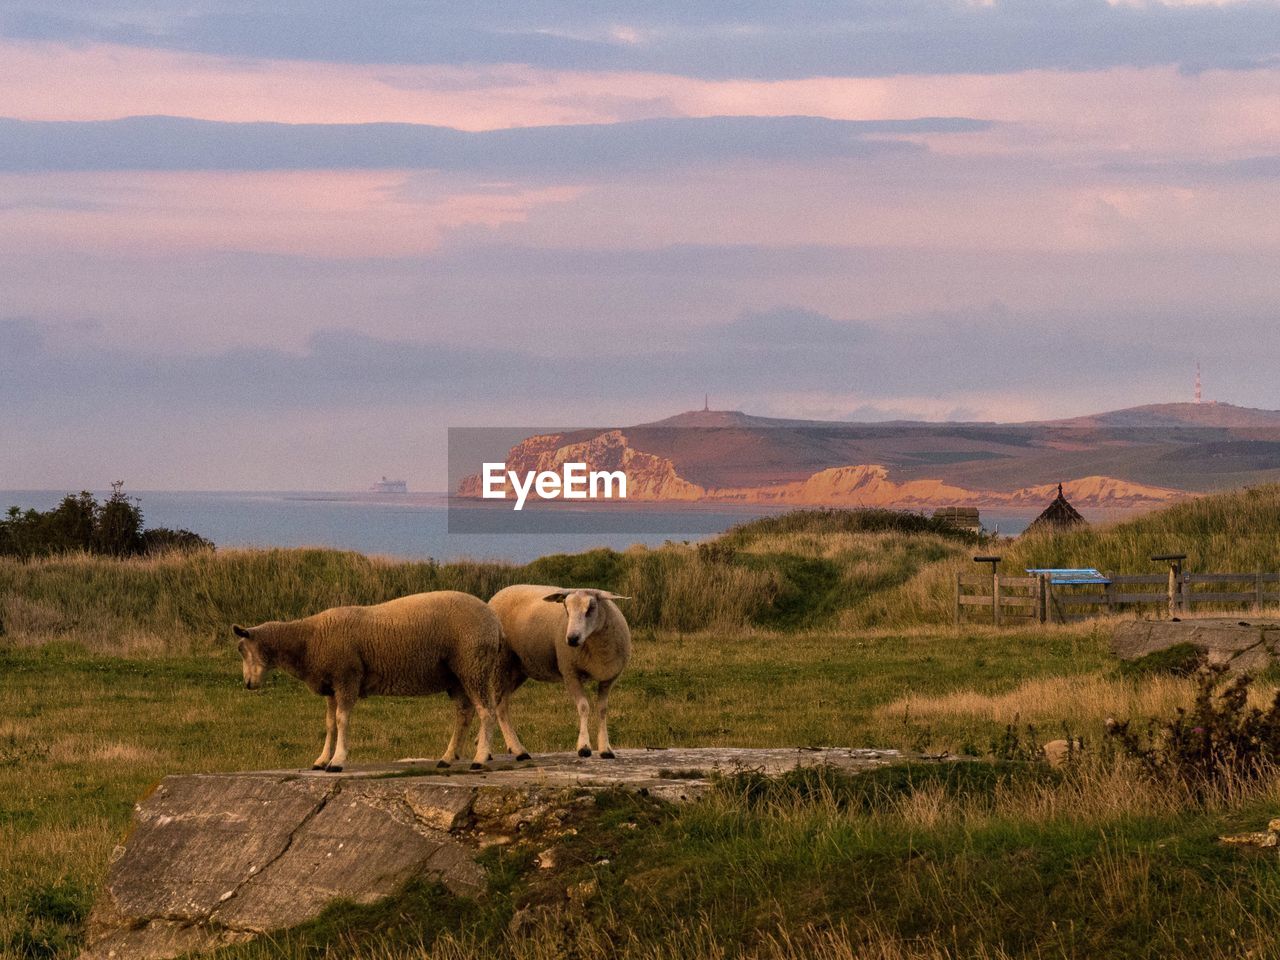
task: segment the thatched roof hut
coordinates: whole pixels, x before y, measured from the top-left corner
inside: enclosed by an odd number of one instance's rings
[[[1087,525],[1087,521],[1069,502],[1064,496],[1063,487],[1059,482],[1057,496],[1049,505],[1028,527],[1026,532],[1036,532],[1050,530],[1067,529],[1079,526]]]

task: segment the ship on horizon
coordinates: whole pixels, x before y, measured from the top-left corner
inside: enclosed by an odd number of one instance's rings
[[[381,479],[373,484],[370,488],[371,492],[384,493],[407,493],[407,481],[402,479],[389,479],[384,475]]]

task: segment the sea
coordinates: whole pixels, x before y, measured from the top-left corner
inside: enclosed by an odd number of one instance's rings
[[[698,542],[752,519],[785,511],[783,507],[754,505],[682,505],[668,509],[652,504],[630,515],[624,531],[592,530],[589,520],[576,526],[587,532],[449,533],[447,497],[442,493],[393,494],[297,491],[125,491],[137,500],[147,527],[187,528],[213,541],[218,547],[326,547],[402,559],[450,561],[463,559],[500,560],[523,563],[551,553],[573,553],[603,546],[620,550],[637,543],[656,547],[667,541]],[[45,510],[55,507],[68,490],[0,490],[0,512],[10,507]],[[1026,528],[1030,518],[983,515],[985,529],[1012,536]],[[101,502],[109,492],[94,491]]]

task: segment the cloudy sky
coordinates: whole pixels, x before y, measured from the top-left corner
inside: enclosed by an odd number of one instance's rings
[[[1108,2],[1104,0],[749,0],[732,4],[679,0],[524,0],[518,3],[320,0],[1,0],[0,26],[0,488],[100,486],[123,477],[132,489],[358,489],[385,472],[421,489],[442,486],[445,427],[639,422],[700,405],[707,391],[714,406],[773,416],[1018,420],[1188,398],[1199,359],[1210,398],[1280,408],[1276,369],[1280,268],[1280,2]]]

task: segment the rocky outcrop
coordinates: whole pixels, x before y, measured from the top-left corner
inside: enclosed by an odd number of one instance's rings
[[[583,760],[575,754],[544,755],[532,766],[498,762],[492,771],[436,771],[433,761],[409,761],[330,774],[304,770],[169,776],[136,806],[132,830],[113,856],[105,888],[90,916],[85,959],[159,960],[241,941],[308,921],[337,898],[367,904],[391,894],[415,876],[434,878],[459,895],[478,895],[485,889],[485,876],[474,857],[483,846],[507,842],[549,820],[561,819],[586,792],[619,787],[675,802],[694,800],[708,789],[711,775],[749,769],[776,774],[800,766],[828,765],[855,772],[900,759],[896,750],[707,749],[619,751],[617,761]]]
[[[633,449],[622,431],[610,430],[585,441],[565,443],[563,435],[555,434],[533,436],[510,449],[506,461],[506,468],[521,475],[546,471],[559,474],[564,463],[584,463],[593,471],[623,471],[627,478],[627,499],[649,501],[673,500],[686,501],[702,499],[707,495],[706,489],[679,476],[671,460]],[[468,475],[460,483],[456,494],[461,497],[481,497],[483,479],[478,475]],[[509,489],[508,496],[515,497]]]
[[[913,509],[959,506],[994,508],[1042,506],[1057,495],[1056,483],[1027,487],[1010,492],[968,489],[936,479],[893,480],[884,465],[872,463],[837,466],[821,470],[800,481],[744,487],[705,487],[680,477],[673,460],[632,448],[625,432],[612,429],[585,440],[567,443],[563,434],[536,435],[510,449],[505,465],[518,473],[549,471],[559,473],[564,462],[585,463],[589,470],[623,470],[627,476],[627,501],[697,501]],[[1064,495],[1078,506],[1089,508],[1134,509],[1164,505],[1189,495],[1184,491],[1138,484],[1103,476],[1089,476],[1063,482]],[[481,497],[481,476],[472,474],[462,480],[455,494],[461,497]]]
[[[1064,496],[1073,503],[1093,508],[1151,506],[1173,502],[1188,497],[1187,492],[1133,483],[1109,477],[1095,475],[1068,481],[1062,484]],[[1000,503],[1014,505],[1021,504],[1038,505],[1053,500],[1058,494],[1056,484],[1045,484],[1021,489],[1007,495]]]

